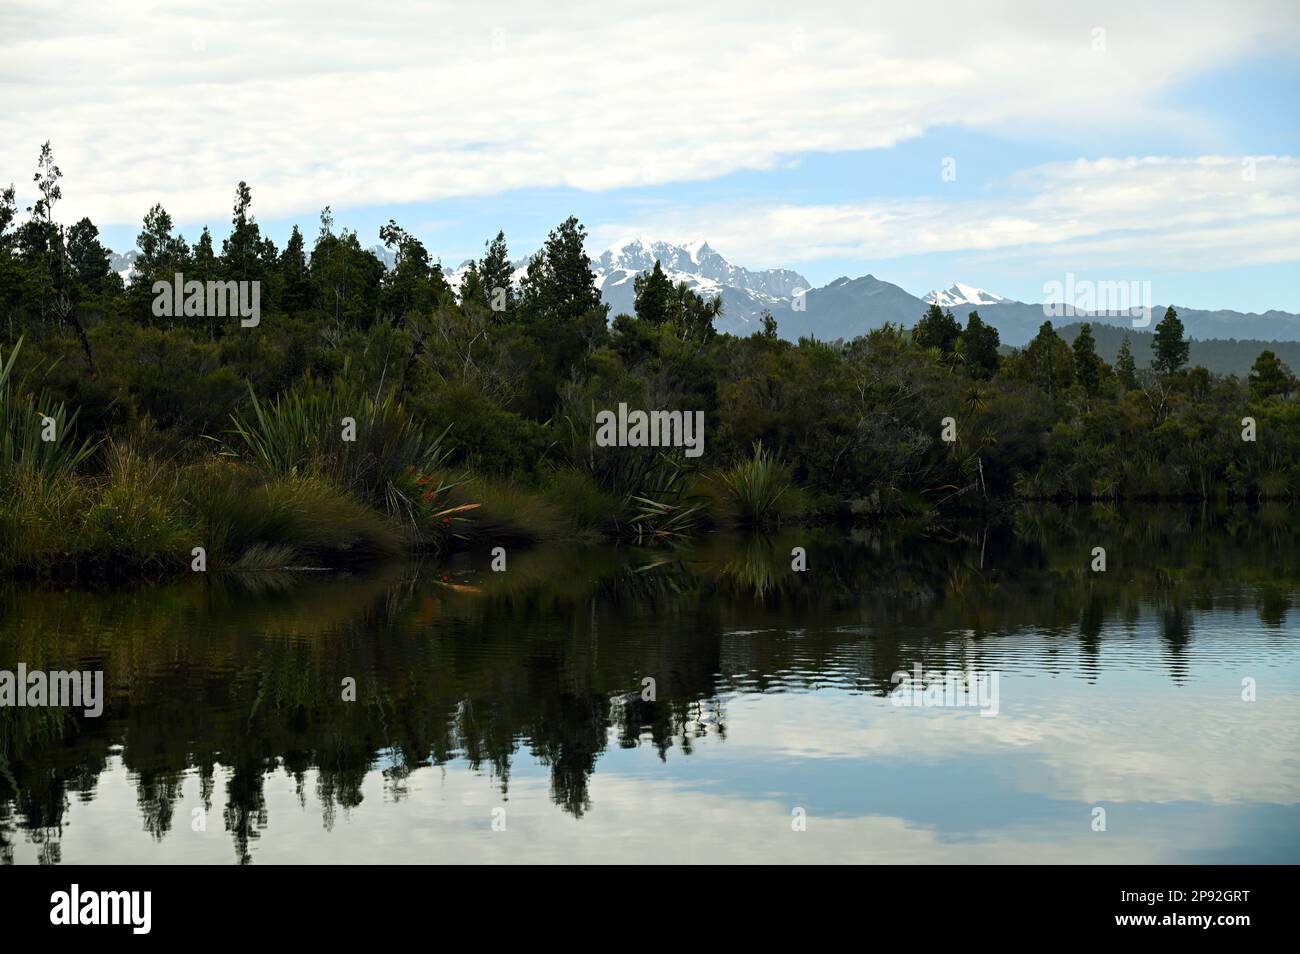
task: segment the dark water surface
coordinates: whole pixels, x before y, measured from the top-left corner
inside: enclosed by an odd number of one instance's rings
[[[444,862],[449,861],[1300,862],[1300,539],[1290,510],[1266,509],[1223,514],[1041,510],[1000,525],[926,534],[806,531],[767,537],[710,537],[686,551],[564,547],[510,550],[507,573],[489,572],[487,553],[360,574],[215,575],[129,590],[0,588],[0,669],[103,669],[108,705],[96,720],[62,709],[0,708],[0,854],[5,862]],[[951,670],[997,677],[997,708],[895,705],[893,674],[919,664],[933,677]],[[791,547],[807,547],[809,571],[790,571]],[[1107,548],[1107,572],[1090,572],[1093,546]],[[356,679],[356,702],[342,700],[344,679]]]

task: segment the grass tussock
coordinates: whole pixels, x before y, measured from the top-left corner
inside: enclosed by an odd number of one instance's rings
[[[232,415],[233,437],[225,451],[268,475],[285,478],[309,475],[324,479],[408,524],[418,526],[429,503],[427,477],[444,471],[447,453],[441,444],[446,431],[435,431],[410,414],[396,394],[373,395],[345,376],[327,386],[309,379],[299,383],[274,402],[263,403],[250,391],[252,411]]]
[[[550,474],[542,490],[545,499],[561,512],[574,533],[579,536],[604,536],[612,533],[623,512],[623,500],[617,495],[606,490],[587,472],[571,467],[560,467]]]
[[[318,476],[268,477],[220,458],[185,468],[147,457],[127,445],[107,446],[102,475],[61,475],[48,479],[30,471],[19,471],[0,489],[0,571],[38,576],[68,574],[98,577],[157,576],[190,568],[195,546],[205,548],[207,569],[266,569],[300,565],[351,565],[379,560],[402,552],[407,539],[395,521]]]
[[[646,474],[640,491],[628,495],[624,503],[624,525],[628,535],[639,544],[677,544],[683,542],[700,527],[706,514],[707,502],[696,493],[690,474],[679,461],[665,455],[660,458],[660,465]]]
[[[462,532],[466,540],[532,543],[565,539],[573,536],[571,523],[565,511],[546,495],[521,483],[479,476],[468,480],[452,489],[448,498],[449,505],[478,504],[464,519]]]
[[[739,526],[766,527],[798,519],[807,511],[807,501],[804,494],[795,486],[790,468],[759,441],[754,444],[751,456],[741,460],[729,468],[715,472],[701,481],[699,492],[709,499],[712,511],[717,521]]]
[[[95,444],[87,439],[77,440],[75,432],[76,412],[69,414],[65,405],[52,399],[46,391],[31,394],[15,376],[15,365],[22,346],[21,337],[7,356],[0,349],[0,490],[23,475],[37,475],[49,481],[69,476],[94,452]]]
[[[185,510],[207,543],[209,558],[218,565],[246,569],[287,566],[302,563],[331,565],[370,561],[401,552],[405,542],[401,529],[390,519],[320,475],[294,473],[284,476],[268,476],[241,466],[227,459],[217,459],[186,467],[179,476]]]

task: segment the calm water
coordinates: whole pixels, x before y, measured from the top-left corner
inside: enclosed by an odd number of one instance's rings
[[[98,720],[56,709],[0,709],[0,857],[9,862],[444,862],[449,861],[1300,862],[1300,541],[1293,512],[1267,509],[1222,515],[1041,511],[1001,524],[928,535],[800,531],[767,538],[709,538],[688,551],[558,548],[510,551],[507,573],[489,572],[487,553],[357,575],[295,574],[193,579],[174,585],[115,591],[0,589],[0,668],[104,669],[108,703]],[[891,675],[919,663],[927,670],[997,674],[997,715],[971,707],[896,706]],[[1092,546],[1107,547],[1108,571],[1089,572]],[[807,547],[809,571],[790,571],[790,548]],[[356,702],[342,700],[344,679],[356,679]]]

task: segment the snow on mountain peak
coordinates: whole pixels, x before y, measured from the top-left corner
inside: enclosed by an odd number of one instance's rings
[[[796,289],[809,289],[812,285],[799,273],[786,269],[750,270],[730,263],[702,238],[679,245],[641,234],[626,237],[615,242],[590,259],[595,281],[613,315],[634,310],[633,280],[642,273],[652,271],[657,260],[668,279],[675,284],[683,283],[704,297],[722,295],[724,308],[721,327],[740,332],[767,311],[779,311],[789,307]],[[470,263],[468,259],[456,269],[444,274],[453,290],[459,290]],[[512,282],[517,288],[525,275],[528,262],[526,258],[516,262]]]
[[[656,260],[668,279],[675,284],[683,282],[691,289],[706,297],[722,295],[724,307],[724,324],[736,330],[746,327],[766,310],[779,310],[789,306],[795,288],[809,289],[810,283],[796,272],[786,269],[751,270],[731,264],[702,238],[682,244],[666,242],[643,235],[616,242],[591,261],[597,284],[613,314],[633,311],[633,281],[638,274],[653,270]]]
[[[963,305],[989,305],[1009,301],[1004,297],[979,288],[961,283],[956,283],[944,291],[933,290],[923,297],[923,301],[943,307],[949,307]]]
[[[699,263],[703,253],[713,251],[704,239],[698,239],[685,245],[684,248],[688,253],[693,262]]]
[[[785,269],[750,270],[731,264],[701,238],[682,245],[642,237],[613,244],[593,261],[593,268],[600,274],[609,275],[619,271],[637,273],[652,270],[657,261],[667,276],[674,282],[682,281],[704,293],[723,287],[739,289],[759,297],[784,299],[790,296],[794,287],[808,287],[808,282],[795,272]]]
[[[617,240],[605,249],[605,253],[616,256],[631,249],[650,249],[657,243],[645,233],[635,236],[630,236]]]

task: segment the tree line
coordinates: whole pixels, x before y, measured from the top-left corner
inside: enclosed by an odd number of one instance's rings
[[[1173,307],[1155,327],[1148,368],[1125,339],[1113,364],[1102,359],[1087,323],[1068,344],[1047,320],[1027,347],[1007,350],[975,310],[962,325],[951,312],[934,305],[910,328],[887,324],[848,341],[782,340],[770,315],[745,336],[716,332],[721,303],[671,281],[658,265],[636,279],[634,313],[610,315],[600,296],[581,224],[572,216],[553,229],[517,283],[504,233],[490,238],[456,289],[420,240],[392,219],[378,231],[391,268],[324,209],[312,238],[296,225],[282,249],[260,232],[247,183],[236,187],[229,233],[218,247],[208,227],[188,242],[161,204],[144,215],[131,280],[116,274],[93,221],[59,222],[62,177],[47,143],[37,159],[35,202],[20,217],[13,186],[0,193],[0,368],[7,362],[8,430],[0,487],[12,507],[20,470],[18,396],[67,411],[70,432],[90,450],[73,470],[91,479],[108,472],[110,448],[189,467],[214,455],[252,467],[259,462],[236,422],[273,424],[292,404],[306,429],[335,427],[329,417],[354,396],[404,435],[416,430],[440,449],[413,469],[449,473],[430,502],[443,522],[490,522],[489,510],[520,533],[529,519],[602,533],[636,530],[664,534],[739,513],[747,520],[844,519],[992,506],[1011,499],[1292,498],[1300,484],[1300,416],[1296,377],[1270,350],[1259,354],[1246,380],[1189,365],[1189,344]],[[708,450],[699,463],[657,450],[593,449],[594,416],[618,405],[706,412]],[[255,330],[220,317],[159,317],[151,309],[154,281],[260,281],[262,320]],[[371,464],[356,464],[346,493],[385,500],[402,482],[383,468],[391,449],[375,446]],[[299,443],[317,455],[330,452],[323,438]],[[955,422],[955,441],[941,439],[944,418]],[[304,459],[284,465],[285,475],[309,470]],[[1243,418],[1255,420],[1254,440],[1243,440]],[[475,515],[448,507],[481,503]]]

